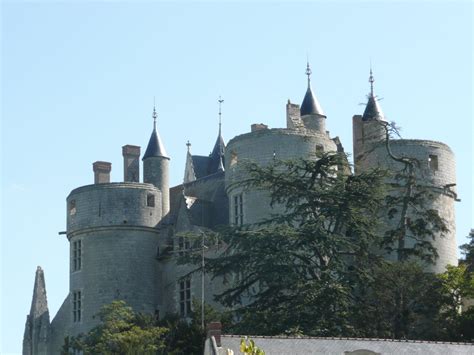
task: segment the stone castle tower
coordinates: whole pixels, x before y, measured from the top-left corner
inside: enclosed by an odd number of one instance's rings
[[[217,138],[209,156],[193,155],[188,141],[183,184],[169,188],[169,158],[157,129],[157,112],[153,110],[153,130],[143,157],[143,182],[140,182],[140,146],[123,145],[124,173],[123,182],[110,182],[111,163],[98,161],[93,164],[94,184],[75,188],[67,198],[67,236],[70,246],[70,286],[64,302],[51,322],[49,318],[43,270],[37,269],[31,311],[27,317],[22,354],[58,354],[66,336],[73,336],[88,331],[99,322],[94,316],[102,306],[118,299],[124,300],[136,311],[161,317],[168,313],[175,313],[186,318],[189,314],[193,297],[200,300],[202,291],[207,304],[213,305],[213,295],[225,289],[224,283],[204,275],[205,290],[201,288],[201,278],[193,276],[182,279],[193,267],[176,263],[176,256],[189,247],[189,242],[179,234],[185,232],[203,234],[219,225],[233,224],[238,225],[257,223],[282,210],[279,206],[270,207],[268,194],[264,191],[243,187],[237,183],[247,176],[242,161],[250,160],[265,166],[276,159],[316,158],[315,152],[344,151],[338,136],[332,139],[326,128],[326,116],[311,86],[311,69],[307,64],[307,89],[301,107],[288,101],[286,108],[286,128],[269,128],[264,124],[252,124],[250,132],[236,136],[225,145],[221,130],[219,109],[219,128]],[[435,240],[439,258],[432,270],[440,273],[447,264],[457,264],[454,224],[454,208],[455,192],[449,188],[455,185],[455,159],[449,148],[442,143],[422,140],[395,140],[391,142],[395,154],[412,156],[425,163],[418,175],[422,182],[435,188],[438,197],[431,204],[448,222],[450,230],[446,237]],[[377,166],[396,169],[396,163],[390,160],[382,143],[385,133],[383,127],[384,117],[372,88],[364,114],[353,117],[355,173]]]

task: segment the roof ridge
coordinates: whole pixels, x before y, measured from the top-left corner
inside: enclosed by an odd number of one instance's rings
[[[467,345],[474,346],[474,343],[466,342],[435,341],[425,340],[399,339],[373,338],[342,337],[326,337],[304,336],[297,336],[277,335],[273,336],[255,335],[248,335],[226,334],[222,334],[221,337],[228,337],[239,338],[246,337],[260,339],[266,338],[271,339],[310,339],[333,340],[346,340],[369,341],[378,341],[406,343],[416,343],[439,344],[444,344]]]

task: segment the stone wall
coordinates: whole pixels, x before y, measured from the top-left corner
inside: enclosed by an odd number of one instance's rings
[[[316,159],[316,151],[337,151],[336,145],[327,134],[322,134],[309,130],[275,129],[260,130],[238,136],[232,139],[227,145],[225,158],[226,164],[226,189],[229,199],[229,220],[231,224],[235,221],[234,196],[242,195],[243,206],[244,224],[251,224],[260,222],[275,213],[284,213],[283,205],[270,207],[270,199],[267,192],[250,187],[245,187],[238,183],[245,180],[248,176],[245,166],[245,162],[255,162],[262,166],[266,166],[276,160],[288,160],[300,158]]]
[[[152,227],[156,226],[162,218],[161,203],[161,192],[154,186],[150,184],[128,183],[111,183],[107,184],[97,184],[80,187],[72,191],[67,199],[67,233],[84,228],[121,225],[143,226]],[[152,195],[154,198],[154,206],[148,206],[152,204],[150,200]]]

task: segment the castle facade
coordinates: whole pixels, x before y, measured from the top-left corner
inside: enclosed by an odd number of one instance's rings
[[[175,256],[190,246],[188,241],[179,234],[183,232],[204,233],[220,225],[251,225],[282,211],[278,206],[270,207],[268,193],[257,189],[247,188],[237,184],[247,176],[242,161],[253,161],[265,166],[275,159],[285,160],[299,158],[316,159],[315,152],[343,152],[343,147],[338,137],[331,138],[325,127],[327,117],[312,90],[309,65],[307,66],[308,86],[301,106],[288,101],[286,108],[286,128],[269,128],[263,124],[252,124],[250,132],[236,136],[225,145],[219,125],[218,135],[210,155],[202,156],[192,154],[188,145],[184,179],[181,185],[169,188],[169,168],[170,160],[156,126],[157,113],[153,111],[154,127],[143,157],[139,146],[127,145],[122,147],[124,177],[122,182],[110,182],[111,163],[98,161],[93,164],[94,184],[75,188],[67,198],[67,238],[70,245],[70,284],[65,300],[52,321],[49,315],[43,269],[37,267],[32,304],[25,326],[23,354],[58,354],[66,336],[86,332],[99,323],[94,317],[103,305],[118,299],[124,300],[136,311],[161,317],[168,313],[176,313],[185,318],[191,310],[191,298],[202,299],[201,291],[207,303],[213,304],[213,295],[223,290],[225,285],[205,277],[205,287],[203,291],[200,277],[181,278],[191,270],[191,266],[177,264]],[[417,181],[433,189],[435,196],[427,208],[436,209],[450,230],[433,242],[439,256],[435,264],[426,267],[432,272],[443,272],[447,264],[457,265],[455,230],[455,161],[453,152],[443,143],[426,140],[411,140],[400,139],[391,141],[391,154],[398,157],[411,157],[420,162],[417,172]],[[353,117],[353,145],[355,174],[380,166],[392,170],[400,169],[401,163],[389,157],[385,143],[385,119],[373,90],[373,78],[371,74],[371,90],[364,113]]]

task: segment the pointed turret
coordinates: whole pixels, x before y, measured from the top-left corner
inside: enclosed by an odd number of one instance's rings
[[[167,154],[158,133],[156,126],[156,122],[157,116],[156,109],[154,106],[153,111],[153,130],[147,148],[143,157],[143,168],[144,182],[153,184],[162,192],[162,216],[168,215],[169,209],[169,161],[170,159]]]
[[[310,77],[312,73],[310,66],[308,61],[307,65],[306,72],[308,84],[307,90],[304,98],[300,108],[301,116],[308,115],[318,115],[326,117],[317,99],[313,93],[311,86]]]
[[[161,139],[158,132],[156,128],[156,120],[157,116],[156,109],[154,106],[153,113],[153,120],[154,118],[153,130],[151,135],[144,155],[142,159],[143,160],[150,157],[160,157],[169,158],[167,154]]]
[[[29,315],[27,317],[23,342],[23,355],[42,354],[47,354],[47,343],[50,330],[50,321],[46,293],[44,274],[43,270],[38,266],[36,273],[33,292],[33,297]]]
[[[368,96],[368,101],[362,117],[362,121],[380,120],[384,120],[384,116],[377,99],[374,93],[374,81],[375,81],[373,76],[372,69],[370,69],[370,73],[369,80],[371,86],[371,90]]]
[[[308,61],[306,70],[307,80],[307,90],[300,109],[300,115],[304,128],[312,130],[320,133],[326,135],[326,129],[325,124],[326,116],[323,111],[317,99],[313,93],[311,86],[311,81],[310,77],[312,72],[310,68],[309,62]]]
[[[191,146],[191,144],[188,140],[186,144],[187,148],[186,161],[184,177],[183,181],[184,183],[188,183],[196,180],[196,174],[194,170],[193,158],[190,150]]]
[[[371,68],[369,77],[370,87],[370,92],[368,96],[368,101],[364,111],[363,115],[357,115],[353,116],[353,141],[354,169],[356,174],[358,174],[366,168],[368,163],[365,159],[365,155],[373,149],[374,145],[378,144],[386,139],[387,132],[386,127],[387,122],[386,122],[376,96],[374,93],[374,78]]]
[[[218,171],[220,165],[224,166],[225,162],[224,160],[225,148],[225,144],[222,135],[221,128],[222,124],[221,119],[222,112],[221,111],[221,105],[224,101],[220,96],[218,101],[219,105],[219,123],[218,136],[212,151],[209,156],[211,160],[209,168],[209,174],[212,174]]]

